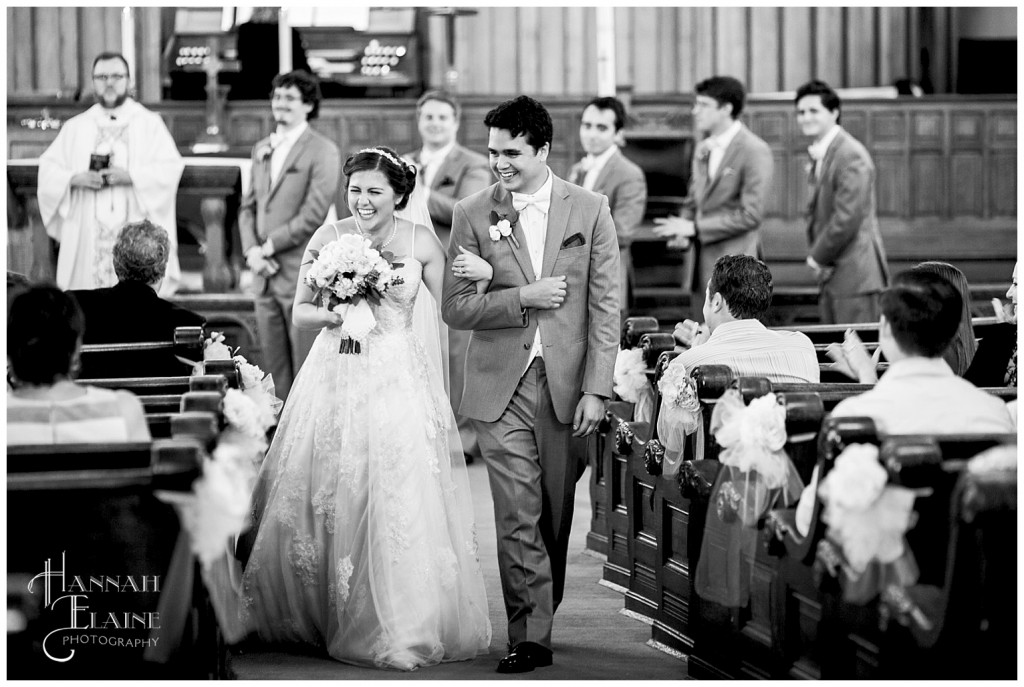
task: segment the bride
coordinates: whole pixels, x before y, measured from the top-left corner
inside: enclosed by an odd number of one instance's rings
[[[322,329],[295,382],[254,490],[252,544],[242,580],[242,620],[265,641],[310,643],[324,648],[333,658],[350,663],[407,670],[444,661],[469,659],[488,650],[491,631],[476,538],[468,476],[455,422],[445,391],[436,302],[440,294],[446,255],[431,228],[395,215],[407,205],[416,183],[416,171],[387,147],[361,150],[346,161],[347,201],[353,217],[319,227],[307,247],[294,304],[294,323],[303,328]],[[319,306],[303,281],[314,251],[345,234],[362,234],[376,249],[393,252],[404,282],[391,288],[373,311],[377,322],[358,354],[339,354],[343,316]]]

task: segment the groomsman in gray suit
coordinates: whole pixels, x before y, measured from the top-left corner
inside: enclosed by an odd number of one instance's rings
[[[552,664],[551,632],[554,613],[562,597],[575,484],[583,469],[581,444],[596,430],[612,392],[619,323],[618,246],[607,198],[558,179],[547,166],[553,132],[550,114],[539,102],[522,95],[493,109],[485,116],[490,163],[499,182],[457,203],[448,255],[451,263],[462,246],[491,264],[494,274],[486,291],[477,295],[475,283],[454,273],[458,266],[445,272],[441,314],[451,327],[472,331],[466,362],[466,383],[460,411],[475,420],[483,459],[487,466],[494,503],[500,574],[508,622],[509,654],[499,662],[498,673],[521,673]]]
[[[487,158],[459,144],[456,140],[460,119],[460,107],[453,97],[440,91],[428,91],[421,96],[417,103],[417,123],[423,146],[420,150],[404,155],[415,163],[420,173],[418,181],[430,189],[427,206],[434,227],[443,247],[448,249],[454,208],[458,201],[487,187],[494,182]],[[456,415],[460,436],[468,463],[481,455],[472,421],[459,413],[464,383],[463,375],[466,352],[469,342],[469,333],[450,328],[448,353],[449,369],[449,392],[452,408]]]
[[[584,188],[604,195],[608,198],[612,218],[615,225],[620,255],[620,301],[623,318],[627,315],[629,300],[629,289],[632,282],[632,265],[630,247],[634,235],[644,216],[646,207],[647,189],[646,178],[641,168],[623,155],[619,147],[622,143],[622,132],[627,120],[625,107],[619,99],[612,97],[598,97],[591,100],[582,113],[579,135],[582,146],[587,155],[571,168],[568,181]]]
[[[806,260],[820,287],[819,307],[822,324],[876,322],[880,314],[880,295],[889,283],[889,270],[876,216],[875,167],[867,149],[840,126],[841,104],[838,94],[823,81],[811,81],[798,88],[795,100],[797,120],[803,134],[813,140],[808,150],[811,157],[810,173],[811,193],[808,228],[809,254]]]
[[[759,231],[763,218],[773,170],[772,154],[766,142],[751,132],[739,119],[745,103],[745,91],[742,83],[733,77],[714,76],[697,84],[693,115],[695,129],[706,137],[695,148],[688,191],[679,216],[655,219],[655,234],[670,239],[669,246],[686,248],[692,243],[696,251],[693,280],[689,287],[691,294],[691,310],[696,319],[701,319],[705,290],[718,258],[727,255],[759,255]]]
[[[337,190],[340,170],[340,158],[337,145],[308,126],[308,121],[317,117],[321,96],[317,78],[299,70],[274,77],[271,106],[276,129],[270,136],[257,142],[252,153],[251,184],[239,208],[239,229],[247,265],[254,274],[255,311],[264,369],[273,376],[276,396],[285,398],[318,332],[295,328],[291,316],[301,259],[310,237],[324,221]]]

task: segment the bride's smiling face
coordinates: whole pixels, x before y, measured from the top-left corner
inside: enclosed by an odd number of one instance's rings
[[[390,229],[396,202],[396,195],[383,172],[376,170],[355,171],[349,178],[347,195],[349,208],[363,232],[377,232],[385,228]]]

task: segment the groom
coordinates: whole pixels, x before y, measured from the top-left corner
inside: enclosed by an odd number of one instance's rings
[[[474,283],[446,270],[442,303],[443,319],[454,329],[472,330],[465,365],[465,386],[459,413],[475,420],[482,457],[487,466],[494,503],[500,575],[507,616],[510,653],[498,663],[498,673],[521,673],[552,664],[551,632],[554,613],[562,597],[576,481],[582,471],[585,442],[599,423],[612,392],[619,314],[617,238],[606,197],[566,183],[546,166],[552,139],[552,121],[544,106],[529,97],[519,95],[487,113],[489,163],[499,182],[457,203],[448,253],[449,265],[462,247],[484,258],[494,269],[488,292],[477,296]],[[507,237],[498,230],[508,225],[512,228]]]

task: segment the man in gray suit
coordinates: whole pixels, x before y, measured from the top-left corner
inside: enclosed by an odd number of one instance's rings
[[[695,129],[706,137],[697,146],[694,154],[688,191],[679,216],[655,219],[655,234],[670,239],[669,246],[688,248],[692,241],[696,251],[693,281],[687,286],[691,293],[691,312],[696,316],[701,313],[706,285],[719,258],[725,255],[747,255],[759,257],[759,232],[771,183],[773,160],[769,146],[738,120],[745,103],[745,91],[742,83],[733,77],[714,76],[697,84],[693,113]]]
[[[311,128],[307,122],[317,116],[321,97],[317,79],[304,71],[295,71],[274,77],[271,105],[276,127],[275,132],[255,145],[252,156],[252,175],[249,191],[242,200],[239,212],[239,228],[247,265],[254,274],[255,309],[264,369],[274,377],[276,395],[285,398],[316,337],[317,331],[297,329],[292,322],[291,313],[302,256],[309,238],[324,221],[337,190],[340,165],[339,151],[334,143]]]
[[[498,183],[457,203],[448,255],[453,261],[461,245],[493,266],[493,276],[485,293],[477,294],[474,282],[446,271],[441,308],[444,320],[454,328],[472,330],[466,362],[466,384],[460,411],[475,420],[483,459],[487,466],[494,503],[500,574],[508,622],[509,654],[498,663],[499,673],[526,672],[552,663],[551,632],[554,613],[562,597],[575,484],[583,470],[584,442],[595,431],[612,391],[619,319],[617,239],[606,198],[556,178],[547,165],[552,139],[552,119],[542,104],[524,95],[499,105],[485,116],[490,162]]]
[[[429,91],[421,96],[417,103],[417,120],[423,148],[405,156],[416,164],[419,171],[418,183],[424,184],[429,190],[427,209],[436,232],[444,249],[449,247],[454,206],[458,201],[487,187],[493,182],[487,159],[459,144],[456,139],[460,120],[460,107],[452,97],[440,91]],[[449,386],[450,400],[457,419],[460,436],[467,463],[480,456],[478,443],[472,421],[459,413],[464,383],[463,374],[466,351],[469,343],[469,333],[450,328],[448,338]]]
[[[608,198],[612,217],[616,230],[620,255],[620,306],[623,319],[628,313],[629,289],[632,280],[632,266],[630,246],[634,235],[644,216],[647,194],[646,178],[641,168],[623,155],[618,146],[622,144],[622,132],[626,122],[626,112],[623,103],[615,97],[598,97],[591,100],[582,113],[579,133],[581,144],[587,156],[571,167],[568,181],[584,188],[604,195]]]
[[[876,217],[875,168],[866,148],[840,126],[841,105],[839,95],[823,81],[811,81],[798,88],[795,100],[798,123],[804,135],[812,138],[810,176],[812,198],[809,207],[808,239],[811,249],[806,261],[820,286],[819,307],[822,324],[876,322],[880,314],[880,294],[889,284],[889,271]]]

